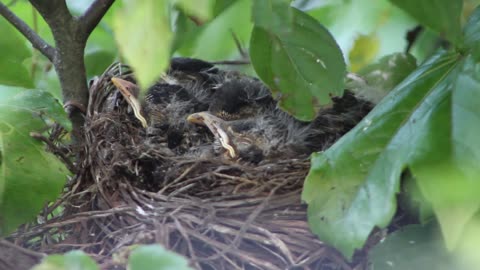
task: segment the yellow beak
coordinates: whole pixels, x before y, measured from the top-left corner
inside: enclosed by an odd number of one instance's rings
[[[141,112],[141,106],[138,100],[139,89],[138,86],[131,82],[118,78],[114,77],[110,79],[114,85],[115,85],[122,95],[132,108],[134,112],[135,117],[141,122],[144,128],[148,127],[147,121]]]

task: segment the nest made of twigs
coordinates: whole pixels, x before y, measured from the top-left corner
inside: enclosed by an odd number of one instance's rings
[[[146,132],[128,110],[128,105],[123,101],[109,80],[113,76],[135,81],[127,66],[115,64],[90,86],[90,97],[85,128],[86,143],[76,166],[78,170],[69,183],[61,200],[44,211],[43,220],[40,224],[23,228],[13,235],[16,242],[30,249],[47,253],[59,253],[74,249],[81,249],[96,259],[104,269],[124,269],[130,245],[158,243],[189,258],[192,266],[199,269],[361,269],[364,262],[358,262],[354,265],[347,264],[338,253],[324,244],[310,231],[306,218],[306,205],[301,202],[300,197],[304,179],[309,169],[309,159],[305,156],[294,159],[267,160],[257,164],[244,163],[222,159],[202,159],[167,155],[161,133],[153,136]]]

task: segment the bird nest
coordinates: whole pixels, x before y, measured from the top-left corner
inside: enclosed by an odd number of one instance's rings
[[[308,153],[295,155],[266,157],[254,162],[228,158],[217,153],[207,157],[172,150],[165,133],[158,129],[144,128],[111,81],[113,77],[136,82],[128,67],[115,63],[91,85],[85,132],[86,142],[76,165],[76,173],[69,182],[61,199],[45,210],[39,224],[24,227],[14,234],[17,242],[30,249],[48,253],[60,253],[75,249],[80,249],[92,256],[102,265],[102,269],[123,269],[132,245],[158,243],[189,258],[192,267],[200,269],[363,269],[364,261],[360,260],[353,264],[346,263],[340,254],[323,243],[310,231],[306,216],[306,205],[302,203],[300,197],[304,181],[309,169]],[[338,99],[335,106],[323,111],[321,122],[329,132],[315,150],[324,149],[357,123],[370,108],[367,103],[356,102],[351,94],[348,101]],[[216,139],[206,128],[195,126],[196,132],[204,134],[197,144],[213,145]],[[261,84],[258,80],[251,79],[254,83]]]

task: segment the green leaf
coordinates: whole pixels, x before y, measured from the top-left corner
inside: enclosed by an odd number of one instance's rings
[[[30,111],[33,115],[41,117],[44,119],[50,119],[60,124],[69,131],[71,130],[71,123],[65,111],[62,106],[57,99],[53,97],[51,93],[45,91],[39,90],[25,90],[19,92],[11,98],[4,101],[0,101],[0,106],[7,106],[5,107],[13,106],[23,108],[21,109]]]
[[[321,7],[326,5],[331,4],[332,1],[316,0],[292,0],[292,6],[303,11],[306,11]]]
[[[447,270],[453,269],[464,270],[468,268],[461,268],[460,264],[444,247],[438,228],[432,224],[428,224],[424,226],[420,225],[410,225],[387,236],[387,238],[369,251],[369,261],[371,264],[369,269],[376,270],[419,270],[424,269]]]
[[[376,62],[365,67],[358,72],[361,77],[361,79],[347,81],[347,89],[351,90],[359,95],[377,103],[389,92],[412,72],[417,68],[416,60],[412,55],[403,53],[395,53],[383,57]]]
[[[227,59],[233,59],[239,56],[239,52],[231,33],[234,33],[242,44],[248,42],[253,24],[247,19],[250,18],[251,10],[252,0],[236,0],[220,14],[207,24],[203,25],[199,31],[200,32],[195,40],[195,44],[191,54],[187,55],[190,57],[195,57],[210,61],[219,61]]]
[[[252,19],[256,27],[262,28],[267,31],[278,32],[286,32],[290,31],[293,26],[294,22],[294,9],[289,6],[289,0],[265,0],[263,1],[254,1],[252,8]]]
[[[174,37],[171,50],[172,50],[172,54],[178,50],[181,54],[186,55],[192,55],[195,47],[196,42],[195,42],[200,33],[200,30],[204,28],[198,26],[182,11],[178,11],[178,15],[175,21],[175,26]]]
[[[438,110],[430,112],[432,119],[426,128],[427,132],[418,135],[421,139],[423,150],[412,157],[413,161],[411,167],[413,175],[417,178],[417,182],[422,193],[431,204],[441,226],[448,249],[455,248],[464,231],[464,227],[468,224],[480,207],[480,198],[478,194],[480,190],[480,170],[478,166],[480,162],[480,143],[478,139],[480,135],[480,127],[474,124],[480,120],[480,64],[476,64],[472,57],[468,57],[458,64],[458,75],[452,83],[452,90],[448,99],[441,103]]]
[[[350,258],[354,250],[361,247],[374,227],[384,227],[388,225],[396,209],[395,195],[399,190],[400,177],[403,169],[410,166],[417,181],[423,180],[415,174],[414,168],[426,159],[431,159],[435,157],[446,158],[450,154],[444,150],[457,142],[448,140],[442,148],[426,142],[427,135],[432,138],[445,136],[445,131],[432,130],[432,125],[443,125],[447,128],[453,128],[448,118],[442,118],[440,123],[432,112],[443,112],[446,101],[450,100],[453,83],[458,73],[457,54],[442,52],[433,56],[402,82],[368,115],[351,131],[325,152],[312,155],[312,165],[304,187],[302,197],[308,204],[308,217],[312,229],[323,240],[338,248],[346,257]]]
[[[352,72],[356,72],[365,66],[369,64],[374,60],[378,53],[380,44],[380,40],[378,38],[375,33],[372,33],[368,35],[360,35],[355,38],[354,44],[348,55],[349,60],[350,64],[350,69]]]
[[[198,19],[202,22],[209,20],[213,17],[213,10],[215,6],[216,2],[215,0],[199,0],[195,1],[187,0],[176,0],[176,3],[185,13]]]
[[[464,28],[463,34],[465,45],[471,52],[471,53],[477,61],[480,61],[480,6],[477,7],[469,18],[467,23]]]
[[[61,255],[50,255],[45,258],[41,263],[32,268],[32,270],[98,270],[100,269],[93,259],[92,259],[82,251],[71,251]]]
[[[169,26],[165,1],[148,0],[142,1],[124,1],[124,6],[114,14],[114,31],[116,40],[121,53],[134,70],[136,77],[141,88],[145,89],[155,82],[167,67],[169,62],[171,42],[173,37]]]
[[[461,41],[461,32],[460,17],[461,17],[463,1],[461,0],[425,0],[421,1],[413,0],[389,0],[394,4],[404,10],[422,24],[425,25],[442,34],[450,41],[458,45]]]
[[[342,54],[334,39],[326,29],[313,18],[302,12],[291,8],[293,16],[293,24],[290,31],[282,31],[280,26],[267,30],[261,27],[255,27],[252,33],[250,48],[251,60],[257,74],[270,88],[274,95],[279,95],[281,107],[299,119],[307,121],[313,119],[321,106],[329,103],[332,96],[337,96],[343,94],[344,78],[346,69]],[[283,14],[282,10],[279,14]]]
[[[2,37],[0,40],[0,51],[3,52],[0,58],[0,84],[15,86],[19,86],[29,88],[33,88],[33,82],[27,69],[23,65],[23,61],[31,56],[31,52],[26,45],[25,40],[20,37],[18,32],[2,17],[0,17],[0,33],[2,33]]]
[[[422,193],[414,177],[410,173],[402,176],[402,198],[399,199],[399,207],[404,211],[405,211],[414,217],[417,217],[420,224],[425,224],[431,221],[435,216],[432,207],[431,203],[427,201],[425,197]]]
[[[405,37],[405,33],[415,27],[418,23],[400,9],[393,5],[387,0],[349,1],[336,0],[334,1],[321,1],[323,5],[317,8],[308,11],[308,14],[315,18],[330,31],[343,51],[344,55],[348,55],[352,49],[357,35],[370,35],[374,32],[379,42],[379,48],[374,60],[377,60],[383,56],[405,50],[407,43]],[[417,46],[414,46],[413,50],[418,53]],[[434,52],[430,51],[428,57]],[[435,36],[435,40],[439,37]],[[423,56],[422,60],[426,59]]]
[[[136,248],[130,255],[127,269],[132,270],[146,270],[167,269],[190,270],[187,259],[180,255],[170,251],[166,250],[163,246],[159,245],[147,245]]]
[[[87,73],[87,77],[90,78],[97,75],[97,76],[102,74],[108,66],[110,66],[112,62],[113,62],[115,58],[115,54],[109,51],[103,50],[97,50],[85,54],[85,64]]]
[[[57,158],[44,150],[44,145],[30,136],[31,131],[42,132],[45,128],[45,123],[40,116],[50,117],[61,122],[67,121],[58,102],[48,94],[37,91],[19,91],[15,88],[0,92],[0,150],[0,235],[6,235],[19,225],[32,220],[47,202],[55,200],[61,191],[66,179],[67,170]]]
[[[238,0],[216,0],[215,3],[213,10],[214,17],[215,16],[217,16],[227,9]]]

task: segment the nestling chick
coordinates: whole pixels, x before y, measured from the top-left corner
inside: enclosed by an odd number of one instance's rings
[[[167,137],[168,145],[175,153],[190,155],[200,148],[211,147],[228,159],[243,160],[256,163],[266,158],[279,157],[286,158],[309,154],[323,149],[349,130],[365,116],[372,106],[369,102],[357,99],[353,94],[347,91],[343,97],[334,99],[333,106],[320,112],[313,122],[301,122],[280,109],[266,86],[260,80],[231,71],[221,71],[210,63],[198,59],[174,58],[166,75],[150,88],[142,105],[134,98],[138,96],[138,90],[134,84],[115,78],[111,79],[132,107],[135,115],[142,124]]]

